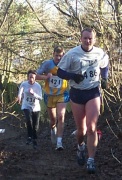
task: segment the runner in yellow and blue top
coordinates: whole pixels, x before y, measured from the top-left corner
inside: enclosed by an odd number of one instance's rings
[[[63,150],[62,139],[64,127],[64,123],[66,108],[67,103],[69,100],[68,84],[67,80],[62,79],[57,76],[57,71],[58,67],[57,66],[64,54],[64,49],[60,46],[58,46],[54,48],[53,57],[52,59],[44,61],[40,66],[37,71],[37,75],[36,79],[38,80],[42,80],[42,75],[46,75],[47,77],[46,79],[45,77],[44,96],[44,101],[47,107],[48,113],[50,119],[51,129],[51,140],[54,145],[56,142],[56,149],[59,150]]]

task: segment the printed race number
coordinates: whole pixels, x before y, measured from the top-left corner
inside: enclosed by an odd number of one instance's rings
[[[29,97],[27,97],[26,100],[29,104],[33,104],[35,102],[35,98]]]
[[[52,76],[50,79],[49,83],[49,87],[54,88],[61,88],[62,84],[62,79],[57,76]]]
[[[86,79],[90,77],[91,78],[98,76],[97,75],[97,71],[95,70],[93,71],[85,72],[84,74],[84,78],[86,78]]]

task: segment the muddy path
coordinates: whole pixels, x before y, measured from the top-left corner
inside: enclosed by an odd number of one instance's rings
[[[97,170],[96,174],[91,175],[87,174],[85,166],[81,167],[77,164],[76,157],[76,141],[75,137],[70,134],[75,130],[75,126],[72,114],[67,114],[65,122],[65,127],[63,140],[64,150],[59,152],[55,150],[55,146],[52,146],[50,139],[50,130],[48,122],[40,122],[40,128],[38,134],[38,149],[34,150],[30,144],[29,146],[25,144],[26,140],[26,130],[24,120],[19,121],[13,117],[0,121],[0,128],[4,128],[6,133],[0,134],[0,180],[14,179],[29,180],[34,180],[32,179],[41,180],[93,180],[122,180],[122,143],[121,139],[116,139],[107,125],[104,118],[98,122],[98,128],[102,130],[102,137],[99,143],[95,159],[96,161]]]

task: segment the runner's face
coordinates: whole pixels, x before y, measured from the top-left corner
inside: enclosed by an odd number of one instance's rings
[[[91,50],[93,46],[94,45],[96,40],[95,35],[93,32],[84,31],[82,34],[81,39],[83,49],[85,49],[87,51]]]
[[[28,80],[30,84],[34,84],[35,83],[36,75],[31,73],[30,73],[28,77]]]
[[[64,54],[64,52],[59,53],[55,52],[53,54],[55,64],[58,64],[63,56]]]

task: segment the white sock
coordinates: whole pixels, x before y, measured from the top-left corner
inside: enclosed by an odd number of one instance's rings
[[[85,143],[84,143],[81,145],[78,144],[78,148],[81,152],[82,151],[85,149]]]
[[[52,134],[54,131],[55,135],[57,133],[57,129],[56,126],[55,127],[51,129]]]
[[[57,137],[57,144],[63,143],[62,142],[62,137]]]
[[[87,161],[88,163],[90,161],[94,161],[94,158],[89,157]]]

